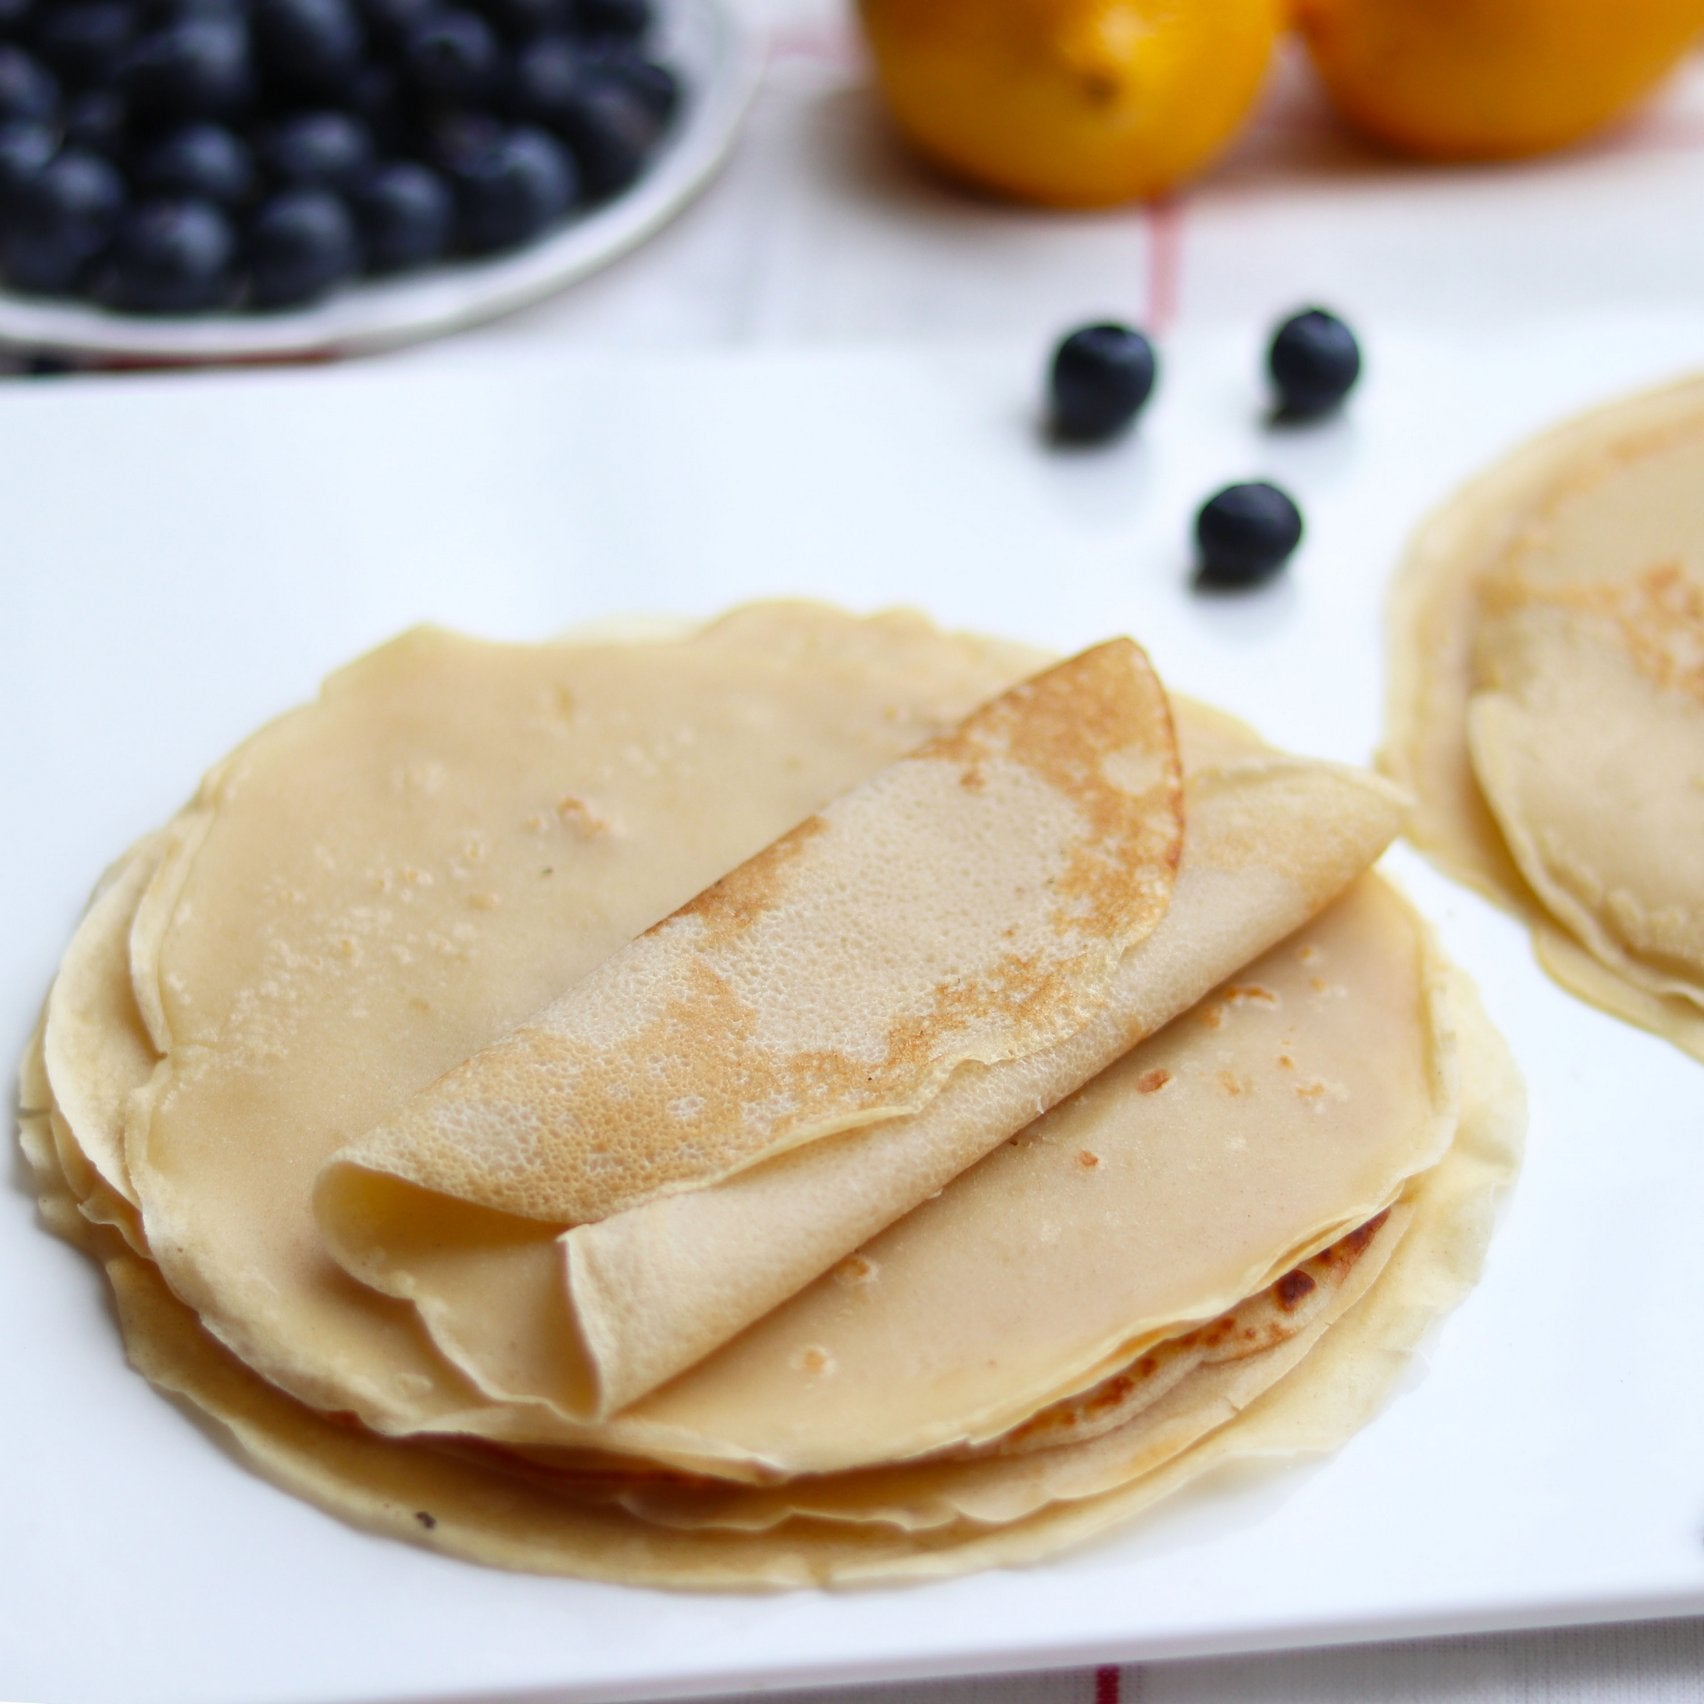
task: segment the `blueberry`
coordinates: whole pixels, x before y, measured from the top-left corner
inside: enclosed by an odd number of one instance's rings
[[[1199,583],[1209,587],[1236,588],[1258,585],[1278,572],[1296,549],[1304,532],[1301,511],[1285,492],[1267,482],[1230,485],[1213,496],[1199,510],[1195,527],[1199,558]]]
[[[0,43],[0,122],[12,120],[53,121],[58,115],[60,92],[56,79],[39,61],[17,46]]]
[[[654,14],[651,0],[574,0],[573,27],[576,33],[584,36],[636,41],[648,34],[654,22]]]
[[[523,46],[516,58],[514,75],[509,93],[509,104],[518,116],[548,125],[555,123],[555,115],[571,101],[585,75],[583,49],[563,35],[543,36]]]
[[[614,195],[636,181],[658,139],[661,128],[642,102],[623,86],[609,79],[591,79],[571,108],[559,120],[560,131],[575,156],[587,197],[595,201]]]
[[[267,78],[285,87],[326,95],[337,94],[362,62],[365,34],[359,14],[349,0],[253,0],[253,24],[257,47]]]
[[[1294,418],[1318,416],[1335,408],[1355,385],[1361,370],[1361,354],[1355,335],[1344,321],[1322,308],[1307,308],[1284,321],[1276,330],[1268,352],[1268,368],[1277,391],[1281,414]]]
[[[38,174],[54,156],[58,149],[58,135],[52,127],[42,122],[29,120],[0,121],[0,208],[4,207],[21,186]]]
[[[659,126],[667,126],[680,105],[681,87],[678,77],[666,66],[648,57],[628,43],[609,41],[586,44],[583,50],[587,63],[621,85],[645,106]]]
[[[37,0],[0,0],[0,34],[17,35],[24,32],[34,16],[37,8]]]
[[[67,145],[117,158],[124,154],[128,135],[128,107],[122,96],[113,88],[94,88],[75,95],[67,103],[64,119],[64,138]]]
[[[385,163],[369,174],[354,198],[369,273],[384,274],[415,270],[441,258],[448,249],[454,227],[454,200],[442,176],[411,160]]]
[[[119,221],[125,202],[124,182],[114,167],[100,156],[78,150],[65,150],[22,183],[10,200],[0,263],[11,282],[21,289],[60,294],[77,288],[89,264],[105,249]]]
[[[252,304],[263,310],[304,305],[319,299],[359,272],[360,254],[353,217],[341,197],[323,189],[289,189],[263,202],[249,227],[247,244]]]
[[[1152,393],[1157,377],[1157,361],[1151,342],[1141,332],[1115,322],[1082,327],[1066,336],[1056,348],[1050,371],[1050,394],[1053,431],[1060,439],[1087,443],[1107,440],[1130,426]]]
[[[217,117],[238,112],[253,96],[253,73],[249,35],[244,20],[238,14],[191,14],[142,36],[135,45],[125,71],[124,85],[135,110],[146,117],[180,122],[199,117]]]
[[[236,236],[225,213],[205,200],[151,200],[135,206],[120,225],[100,292],[105,301],[122,310],[139,313],[194,313],[226,305],[231,293],[233,264],[237,250]]]
[[[408,31],[402,50],[404,70],[412,89],[428,100],[451,102],[478,102],[495,89],[503,67],[500,43],[489,24],[476,14],[463,10],[446,10],[432,15]]]
[[[574,161],[554,138],[538,129],[522,128],[509,133],[490,147],[473,151],[456,166],[453,179],[457,195],[461,244],[469,253],[486,254],[512,249],[535,237],[566,212],[579,195],[579,180]]]
[[[371,135],[359,119],[339,111],[304,111],[283,118],[263,134],[259,146],[262,163],[276,183],[296,187],[322,187],[337,190],[349,189],[372,167],[374,151]]]
[[[58,0],[44,12],[34,31],[37,50],[68,84],[86,86],[108,83],[118,75],[136,33],[137,21],[134,7],[123,0],[79,0],[71,5]]]
[[[133,169],[137,185],[156,197],[200,199],[225,207],[237,207],[249,200],[258,189],[258,174],[251,148],[229,128],[203,120],[167,133],[139,155]]]

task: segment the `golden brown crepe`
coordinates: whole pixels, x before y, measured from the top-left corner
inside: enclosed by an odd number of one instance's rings
[[[1403,573],[1393,614],[1394,673],[1386,769],[1420,796],[1412,833],[1424,851],[1532,924],[1541,962],[1570,989],[1704,1057],[1704,528],[1696,495],[1704,475],[1704,384],[1696,381],[1600,410],[1536,440],[1475,482],[1422,528]]]
[[[1067,925],[1028,1050],[956,1059],[911,1109],[775,1149],[771,1121],[730,1172],[725,1151],[645,1200],[614,1179],[607,1216],[566,1228],[389,1174],[359,1235],[390,1296],[330,1260],[311,1201],[324,1162],[419,1106],[415,1098],[729,870],[1033,671],[1035,656],[922,624],[786,604],[742,611],[685,639],[519,648],[415,634],[344,671],[317,706],[283,719],[218,766],[188,811],[124,862],[78,932],[25,1077],[26,1141],[50,1221],[108,1261],[136,1364],[219,1419],[260,1466],[345,1516],[501,1564],[664,1583],[729,1586],[912,1576],[1046,1553],[1238,1449],[1309,1431],[1248,1425],[1363,1317],[1380,1344],[1299,1407],[1320,1439],[1359,1420],[1421,1322],[1452,1302],[1479,1258],[1488,1190],[1510,1167],[1512,1088],[1487,1031],[1402,902],[1363,871],[1399,823],[1394,795],[1353,772],[1267,754],[1228,718],[1178,705],[1188,828],[1173,882],[1163,822],[1176,800],[1164,711],[1126,649],[1106,653],[1131,739],[1060,729],[1095,764],[1094,808],[1025,826],[1034,846],[1119,845],[1125,948],[1100,955]],[[575,1343],[576,1238],[607,1229],[614,1316],[624,1291],[671,1299],[673,1344],[703,1344],[669,1384],[597,1417],[555,1375]],[[1401,1270],[1423,1299],[1367,1314]]]

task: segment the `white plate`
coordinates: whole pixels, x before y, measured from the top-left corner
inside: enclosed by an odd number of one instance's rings
[[[358,284],[313,307],[274,314],[164,318],[121,315],[84,305],[0,292],[0,343],[105,357],[184,362],[274,359],[378,351],[469,327],[532,304],[600,268],[646,239],[691,201],[711,180],[731,148],[761,71],[759,50],[723,0],[665,0],[655,50],[683,79],[682,111],[641,180],[622,196],[562,226],[553,236],[513,254],[435,268],[416,276]]]
[[[386,368],[0,386],[6,611],[0,631],[0,763],[10,806],[1,908],[0,1050],[17,1053],[88,885],[111,853],[174,807],[208,761],[355,651],[421,617],[522,637],[615,610],[705,611],[754,594],[808,591],[864,606],[911,600],[950,621],[1069,646],[1121,629],[1141,635],[1174,685],[1218,699],[1293,746],[1363,759],[1378,735],[1382,585],[1405,532],[1424,507],[1499,448],[1581,402],[1704,360],[1704,320],[1644,317],[1445,336],[1371,327],[1368,382],[1347,421],[1273,437],[1257,425],[1257,328],[1168,345],[1163,386],[1139,439],[1099,453],[1049,454],[1035,441],[1032,400],[1043,352],[512,362],[448,373]],[[1102,1544],[1045,1565],[904,1590],[707,1598],[501,1574],[353,1531],[259,1480],[126,1369],[96,1273],[38,1229],[22,1185],[0,1193],[0,1325],[10,1397],[0,1404],[0,1697],[82,1704],[348,1704],[415,1699],[579,1701],[1192,1653],[1704,1609],[1704,1349],[1695,1318],[1704,1272],[1704,1067],[1568,998],[1541,976],[1512,923],[1405,856],[1396,866],[1476,978],[1529,1074],[1534,1103],[1530,1156],[1480,1287],[1442,1330],[1386,1412],[1327,1463],[1218,1480]],[[1298,492],[1311,530],[1286,584],[1241,601],[1192,597],[1184,541],[1195,502],[1217,482],[1265,472]]]

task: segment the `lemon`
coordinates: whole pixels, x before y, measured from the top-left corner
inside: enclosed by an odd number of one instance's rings
[[[860,12],[882,91],[899,128],[921,153],[949,173],[995,193],[1056,207],[1095,207],[1159,195],[1204,167],[1231,139],[1258,92],[1282,19],[1282,0],[860,0]]]
[[[1357,127],[1400,151],[1436,159],[1490,159],[1533,154],[1570,144],[1627,111],[1669,71],[1704,29],[1704,0],[1291,0],[1294,19],[1335,106]]]

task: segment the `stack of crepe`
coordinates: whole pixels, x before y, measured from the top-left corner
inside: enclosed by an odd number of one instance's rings
[[[1593,412],[1531,442],[1467,487],[1428,522],[1413,543],[1393,611],[1394,673],[1386,769],[1419,797],[1412,836],[1446,869],[1529,922],[1540,962],[1564,987],[1704,1058],[1704,503],[1704,381],[1696,380]]]
[[[1401,824],[1402,798],[1374,776],[1273,753],[1229,718],[1166,696],[1139,648],[1117,640],[1063,663],[896,614],[862,620],[814,605],[750,606],[695,632],[508,647],[420,630],[358,661],[211,771],[191,805],[115,865],[70,946],[24,1072],[25,1136],[51,1224],[106,1262],[132,1362],[218,1423],[259,1470],[348,1519],[496,1565],[657,1584],[744,1588],[919,1576],[1036,1557],[1088,1537],[1228,1458],[1330,1448],[1369,1415],[1409,1346],[1471,1284],[1519,1135],[1520,1087],[1473,997],[1372,863]]]

